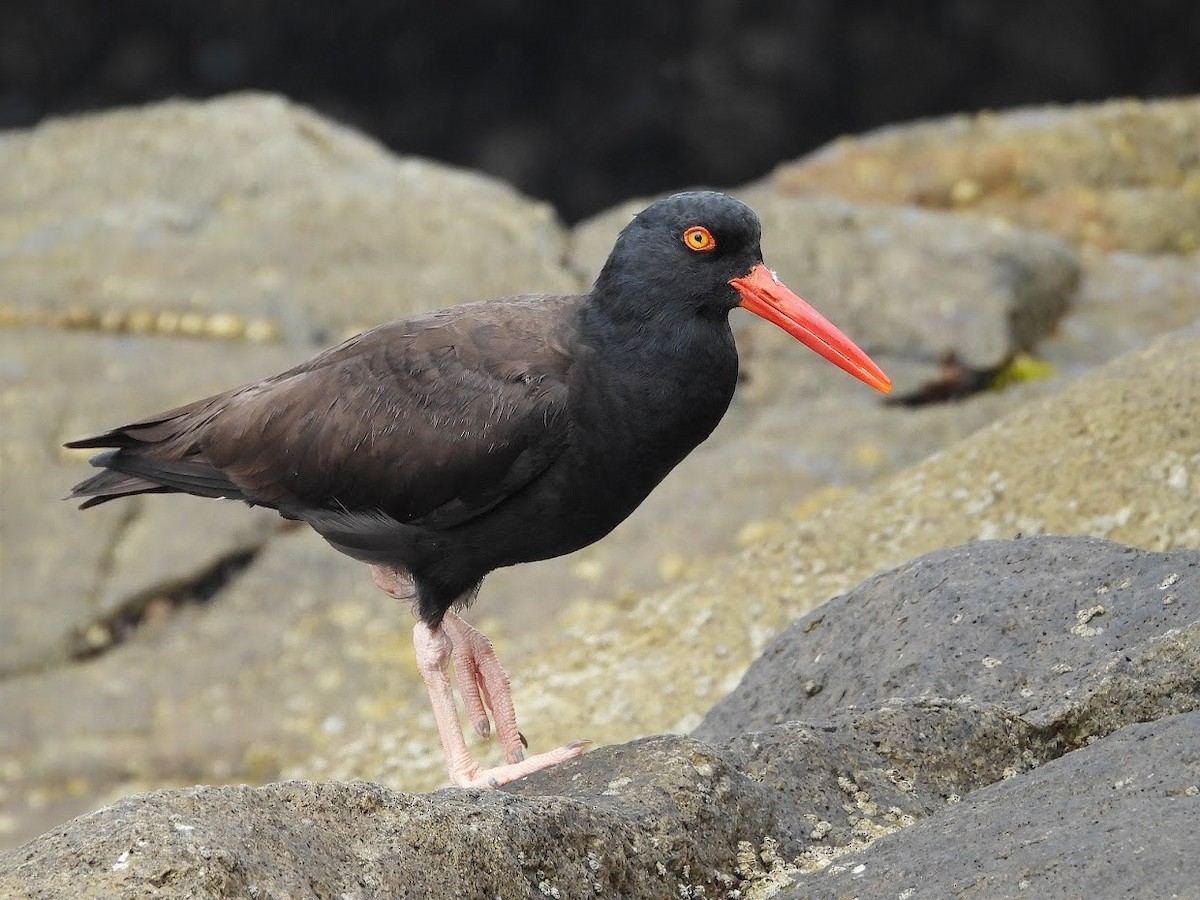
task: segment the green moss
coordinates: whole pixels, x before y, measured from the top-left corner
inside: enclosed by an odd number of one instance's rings
[[[989,389],[1000,391],[1017,384],[1041,380],[1053,377],[1056,373],[1055,367],[1050,363],[1029,354],[1021,353],[1016,355],[1007,363],[996,371],[989,384]]]

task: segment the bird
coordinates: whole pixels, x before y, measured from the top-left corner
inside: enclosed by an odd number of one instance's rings
[[[413,607],[416,662],[430,698],[451,784],[472,788],[496,787],[583,754],[587,741],[575,741],[532,756],[516,719],[508,676],[488,638],[460,617],[494,569],[569,554],[603,537],[634,511],[660,481],[713,431],[732,401],[740,367],[728,315],[739,306],[780,327],[833,364],[885,394],[892,383],[868,355],[781,281],[762,259],[760,219],[748,205],[724,193],[697,189],[653,201],[624,227],[589,292],[576,295],[521,295],[465,304],[382,324],[279,374],[64,445],[104,450],[89,461],[102,471],[76,485],[69,494],[84,508],[138,494],[173,493],[240,500],[308,525],[335,549],[368,565],[379,588]],[[494,731],[506,762],[486,768],[472,757],[457,717],[455,686],[475,731],[485,739]]]

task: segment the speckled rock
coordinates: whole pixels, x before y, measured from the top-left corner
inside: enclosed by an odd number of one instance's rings
[[[877,704],[894,697],[962,697],[1003,706],[1035,725],[1056,730],[1067,745],[1076,746],[1128,723],[1200,708],[1200,549],[1156,554],[1093,538],[1039,537],[1008,541],[984,541],[932,553],[871,580],[798,620],[767,647],[737,688],[710,711],[694,734],[706,740],[723,739],[782,722],[822,718],[846,707]]]
[[[880,202],[947,210],[999,219],[1061,235],[1074,242],[1104,251],[1123,250],[1144,253],[1196,253],[1200,242],[1200,97],[1155,101],[1121,100],[1102,104],[1033,108],[999,114],[988,112],[893,127],[836,142],[811,155],[778,168],[768,183],[785,193],[830,194],[858,202]]]
[[[972,895],[993,898],[1060,897],[1112,898],[1135,897],[1190,897],[1200,882],[1200,867],[1194,851],[1194,826],[1200,810],[1200,712],[1135,725],[1022,776],[993,785],[898,834],[884,837],[863,851],[849,853],[819,873],[777,864],[761,883],[769,888],[742,896],[795,900],[854,897],[864,900]]]
[[[968,704],[901,704],[837,722],[780,727],[717,747],[680,736],[654,737],[598,751],[500,792],[441,791],[427,795],[404,795],[365,782],[289,782],[261,787],[196,788],[133,796],[71,822],[0,856],[0,891],[29,897],[131,898],[159,888],[177,896],[220,897],[238,894],[278,897],[370,896],[387,897],[605,897],[728,896],[759,879],[766,859],[804,859],[817,867],[936,812],[974,785],[1045,759],[1049,748],[1025,723],[999,709]],[[975,762],[972,775],[949,763],[967,752]]]
[[[1194,634],[1200,551],[1153,554],[1086,538],[1045,537],[975,544],[927,557],[882,576],[799,627],[822,632],[838,652],[827,685],[829,715],[751,730],[711,743],[671,734],[603,748],[496,792],[448,790],[411,796],[363,782],[290,782],[262,787],[201,787],[128,797],[0,855],[0,894],[33,897],[229,896],[528,897],[753,897],[842,895],[848,882],[863,897],[895,896],[897,876],[940,897],[942,881],[992,886],[1000,897],[1034,884],[1057,896],[1076,871],[1060,862],[1103,856],[1103,883],[1088,869],[1089,896],[1166,895],[1198,871],[1186,828],[1200,796],[1200,713],[1168,715],[1199,704],[1200,659]],[[953,652],[931,647],[918,666],[881,668],[888,687],[917,694],[925,683],[959,699],[890,699],[851,706],[834,702],[834,685],[860,677],[863,652],[889,657],[875,647],[847,648],[838,635],[882,633],[897,622],[897,606],[882,599],[918,597],[901,611],[913,628],[956,629],[945,610],[959,605],[972,582],[988,582],[1031,603],[1046,598],[1047,616],[1013,603],[980,604],[974,636],[981,647],[1010,645],[1036,657],[1055,611],[1085,628],[1104,617],[1110,658],[1124,644],[1131,661],[1101,664],[1062,685],[1063,672],[1035,661],[1019,674],[1020,690],[992,690],[999,703],[968,698],[1003,679],[980,677]],[[1109,690],[1104,726],[1080,731],[1113,680],[1122,681],[1121,701]],[[1111,598],[1112,612],[1068,615],[1096,596]],[[771,686],[760,695],[787,712],[788,697]],[[1045,656],[1080,659],[1062,651],[1073,643],[1051,640]],[[1054,696],[1060,713],[1042,716],[1037,698]],[[1163,672],[1190,672],[1167,687]],[[1100,636],[1077,631],[1071,638],[1084,642]]]

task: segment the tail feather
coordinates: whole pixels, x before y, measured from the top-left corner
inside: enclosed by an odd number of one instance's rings
[[[67,448],[112,448],[91,458],[91,465],[106,470],[75,485],[67,499],[88,498],[80,505],[81,509],[122,497],[148,493],[185,493],[214,498],[246,499],[224,472],[198,458],[190,435],[204,419],[194,414],[206,412],[212,403],[206,400],[115,429],[100,435],[68,442]]]
[[[143,451],[120,449],[99,454],[91,459],[91,464],[106,470],[83,481],[73,487],[68,499],[88,498],[79,508],[86,508],[120,497],[146,493],[169,493],[178,492],[213,498],[246,499],[238,488],[218,469],[199,461],[155,458],[152,446]]]
[[[88,498],[78,508],[86,509],[111,500],[140,494],[172,492],[172,489],[141,478],[110,470],[105,470],[75,485],[66,499]]]

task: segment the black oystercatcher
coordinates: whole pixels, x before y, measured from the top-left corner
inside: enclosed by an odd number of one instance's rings
[[[87,497],[81,508],[132,494],[181,492],[272,507],[289,519],[305,521],[337,549],[370,565],[379,588],[414,605],[416,658],[431,699],[452,782],[462,786],[496,786],[581,754],[580,741],[526,759],[505,673],[486,638],[452,611],[469,605],[485,576],[495,568],[567,554],[603,537],[635,509],[661,479],[713,430],[731,402],[739,364],[727,314],[739,305],[774,323],[836,365],[882,392],[891,383],[866,354],[783,284],[761,261],[759,218],[744,203],[715,192],[679,193],[649,206],[624,229],[589,294],[579,296],[524,296],[464,305],[379,326],[276,376],[68,444],[72,448],[112,448],[90,460],[104,471],[74,487],[72,497]],[[485,770],[471,758],[459,726],[449,673],[451,659],[462,699],[478,734],[490,733],[489,709],[508,764]]]

